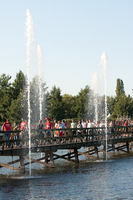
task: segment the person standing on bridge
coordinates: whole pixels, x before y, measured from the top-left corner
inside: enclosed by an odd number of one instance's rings
[[[75,135],[76,137],[76,132],[75,128],[77,128],[77,124],[74,120],[73,118],[71,124],[70,128],[72,128],[72,133],[71,137],[72,135],[72,141]]]
[[[58,120],[59,128],[60,129],[65,129],[66,128],[63,120],[61,121],[63,122],[59,121]],[[64,130],[60,130],[62,131],[59,131],[59,137],[61,137],[63,136]],[[60,138],[60,139],[60,144],[63,140]]]
[[[77,132],[78,139],[80,142],[81,138],[81,129],[82,127],[80,119],[77,124],[77,128],[79,128]]]
[[[44,136],[43,131],[44,126],[41,119],[40,121],[39,119],[39,122],[37,126],[37,130],[39,135],[38,134],[39,142],[40,146],[42,144],[42,140],[44,140]]]
[[[28,133],[28,125],[26,121],[22,118],[21,125],[20,123],[21,131],[21,137],[24,141],[25,140],[24,144],[27,145]]]
[[[20,129],[20,127],[16,124],[18,123],[14,122],[13,130],[17,132],[15,134],[14,132],[14,140],[19,140],[19,132],[18,132]],[[16,141],[15,144],[17,146],[21,143],[18,141]]]
[[[88,131],[89,140],[93,139],[92,138],[92,132],[93,134],[92,129],[94,126],[90,119],[89,119],[87,124],[87,128],[89,128]]]
[[[46,119],[45,117],[46,122],[45,127],[46,130],[47,128],[46,134],[47,138],[51,137],[51,133],[50,129],[52,129],[52,125],[51,120],[48,116]]]
[[[5,140],[10,140],[11,134],[12,133],[8,131],[12,130],[12,125],[11,127],[10,119],[6,119],[8,120],[2,125],[2,130],[5,131]],[[9,147],[10,147],[11,143],[12,142],[6,142],[6,146]]]

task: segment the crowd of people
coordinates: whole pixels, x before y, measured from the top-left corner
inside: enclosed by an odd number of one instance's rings
[[[69,122],[65,120],[58,121],[56,120],[52,121],[48,116],[46,119],[45,117],[45,122],[44,124],[42,120],[39,120],[38,124],[35,127],[38,133],[38,139],[40,144],[41,144],[43,139],[44,139],[44,131],[42,130],[46,129],[46,137],[51,137],[51,129],[58,129],[54,131],[54,137],[62,137],[64,132],[63,129],[70,128],[72,133],[72,136],[81,136],[81,129],[87,128],[100,127],[105,127],[105,123],[104,121],[96,122],[96,123],[91,121],[90,118],[88,121],[88,119],[84,121],[83,119],[78,121],[76,121],[73,119],[70,121]],[[1,130],[5,131],[5,135],[6,145],[8,147],[12,146],[11,145],[10,139],[15,139],[16,141],[16,143],[17,147],[20,143],[19,142],[20,137],[21,139],[25,138],[25,140],[28,136],[28,123],[22,118],[20,125],[17,125],[15,122],[13,126],[11,124],[10,119],[7,119],[7,121],[3,123],[2,128]],[[124,120],[120,121],[112,121],[108,122],[108,126],[112,127],[117,126],[127,126],[131,125],[131,122],[128,120]],[[14,134],[11,133],[12,129],[15,133],[16,130],[16,133]],[[83,130],[83,132],[84,134],[86,130]],[[19,129],[22,132],[18,132]]]

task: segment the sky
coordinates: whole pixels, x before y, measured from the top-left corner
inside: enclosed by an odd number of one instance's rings
[[[0,71],[0,75],[4,74],[12,76],[12,81],[16,76],[20,69],[25,74],[27,73],[26,60],[26,11],[28,9],[32,17],[34,29],[34,35],[36,43],[40,45],[42,50],[43,64],[43,73],[42,71],[43,80],[46,84],[49,92],[54,85],[60,88],[62,94],[78,95],[81,89],[84,89],[87,84],[90,88],[92,86],[94,74],[97,74],[98,84],[97,82],[99,94],[104,94],[105,88],[105,83],[103,73],[103,67],[100,63],[103,52],[106,54],[107,80],[107,94],[111,96],[115,96],[116,80],[119,78],[123,80],[125,90],[125,94],[133,96],[132,76],[133,68],[133,1],[131,0],[78,0],[21,0],[0,0]],[[34,71],[33,66],[31,66],[31,71]]]

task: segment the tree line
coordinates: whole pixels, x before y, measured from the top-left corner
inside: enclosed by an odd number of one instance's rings
[[[74,118],[77,120],[82,119],[87,119],[96,120],[96,112],[97,110],[98,121],[103,120],[105,116],[105,95],[101,96],[93,93],[95,92],[91,90],[89,86],[85,86],[85,88],[80,90],[78,94],[75,96],[68,94],[61,95],[61,90],[58,86],[58,88],[54,85],[50,92],[46,84],[46,83],[41,82],[42,100],[41,99],[42,106],[42,113],[43,113],[42,117],[43,119],[48,116],[52,119],[60,120],[62,119],[66,119],[68,120]],[[11,82],[11,75],[2,74],[0,77],[0,120],[1,124],[8,118],[10,118],[11,122],[15,122],[20,123],[22,117],[27,120],[28,113],[27,96],[27,78],[21,70],[16,75],[16,76],[13,82]],[[121,117],[128,117],[133,118],[133,99],[130,95],[126,95],[124,88],[124,84],[122,80],[118,78],[116,82],[116,87],[115,96],[107,96],[107,105],[109,117],[110,120],[115,120]],[[39,84],[38,83],[40,78],[36,76],[31,80],[30,85],[30,94],[31,122],[34,123],[38,122],[40,118],[39,104],[40,104]]]

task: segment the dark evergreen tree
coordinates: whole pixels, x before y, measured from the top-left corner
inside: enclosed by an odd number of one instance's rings
[[[125,94],[124,85],[123,81],[121,79],[117,79],[116,92],[116,94],[117,102],[121,96],[121,95]]]
[[[83,89],[81,89],[77,97],[76,106],[77,118],[80,119],[85,119],[87,118],[88,108],[88,102],[89,92],[90,90],[88,86],[87,86]]]
[[[7,119],[5,118],[9,118],[8,113],[9,115],[9,110],[12,99],[11,90],[12,85],[11,84],[10,79],[11,81],[11,76],[4,74],[2,74],[0,78],[0,121],[3,122]]]
[[[9,114],[8,112],[9,118],[10,118],[12,122],[17,122],[17,123],[19,122],[20,124],[21,120],[23,111],[22,103],[23,99],[24,90],[26,83],[25,77],[22,71],[19,71],[16,75],[16,77],[13,83],[12,82],[11,93],[12,98],[11,96],[12,101],[11,99],[11,104],[9,108]]]
[[[64,118],[66,119],[77,118],[76,107],[76,98],[78,97],[66,94],[64,95],[63,95],[62,99],[64,106]]]
[[[48,102],[48,114],[50,118],[54,119],[59,120],[63,119],[65,115],[64,112],[64,106],[62,100],[61,92],[60,88],[56,88],[56,86],[54,86],[48,95],[47,104]]]

